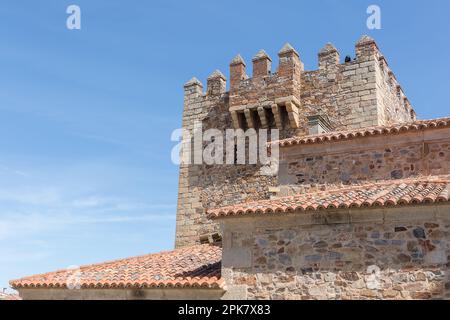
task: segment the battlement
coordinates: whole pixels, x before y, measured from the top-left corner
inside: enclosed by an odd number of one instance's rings
[[[318,69],[305,71],[299,52],[289,44],[284,45],[278,53],[277,62],[262,49],[252,59],[252,73],[248,76],[246,62],[239,54],[229,64],[229,87],[227,92],[227,77],[217,69],[206,80],[206,91],[199,79],[193,78],[184,85],[183,128],[191,132],[196,129],[196,124],[201,123],[203,129],[213,128],[222,131],[233,128],[278,129],[281,138],[383,125],[415,121],[415,113],[404,92],[374,40],[364,35],[355,45],[355,58],[346,58],[343,63],[338,49],[328,42],[318,53]],[[210,241],[220,232],[218,225],[206,218],[205,208],[270,198],[279,184],[278,177],[266,177],[258,174],[258,168],[251,166],[208,166],[195,161],[195,153],[193,164],[181,164],[180,169],[176,243],[177,247]],[[272,62],[278,66],[272,71]]]
[[[185,84],[185,94],[191,98],[196,97],[205,100],[214,100],[226,94],[228,98],[228,108],[234,128],[276,128],[289,131],[289,134],[300,135],[308,133],[308,116],[325,115],[330,119],[331,128],[337,130],[356,128],[374,125],[387,125],[395,123],[415,121],[416,115],[408,99],[374,40],[364,35],[355,45],[355,59],[347,59],[342,64],[339,51],[329,42],[318,52],[318,70],[305,71],[299,53],[287,42],[278,53],[278,65],[276,71],[272,73],[272,59],[264,50],[260,50],[252,59],[252,76],[247,76],[245,60],[238,54],[230,63],[230,80],[228,93],[226,77],[217,69],[208,77],[206,93],[203,93],[203,85],[197,80]]]

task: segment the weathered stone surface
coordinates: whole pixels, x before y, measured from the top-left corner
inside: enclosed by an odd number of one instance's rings
[[[411,141],[411,136],[392,136],[388,140],[382,137],[376,137],[372,138],[369,145],[369,141],[336,142],[326,145],[297,145],[282,150],[282,159],[280,163],[279,179],[281,195],[286,195],[314,191],[318,191],[350,185],[366,184],[371,181],[391,180],[401,178],[411,178],[430,175],[430,167],[434,167],[433,172],[439,175],[444,175],[450,173],[450,142],[442,141],[443,137],[450,140],[450,130],[446,130],[438,139],[426,141],[431,150],[427,153],[423,153],[424,140]],[[442,152],[449,161],[441,161],[437,155]],[[399,233],[402,226],[398,226]],[[387,146],[392,147],[387,150]]]
[[[419,227],[418,227],[413,230],[413,234],[415,238],[424,239],[426,238],[425,232],[423,228]]]

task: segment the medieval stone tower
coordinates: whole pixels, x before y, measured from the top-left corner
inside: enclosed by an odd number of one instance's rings
[[[239,54],[230,62],[229,88],[227,92],[227,78],[217,69],[208,77],[206,93],[201,82],[195,78],[184,84],[183,128],[192,131],[196,122],[200,121],[204,129],[213,128],[224,130],[229,128],[280,129],[280,138],[285,138],[375,126],[382,126],[415,121],[415,113],[389,66],[374,40],[364,35],[356,44],[356,57],[342,64],[338,50],[329,43],[318,53],[318,70],[305,71],[300,54],[288,43],[278,52],[278,68],[272,72],[272,60],[263,49],[253,57],[252,77],[247,76],[245,60]],[[220,229],[216,223],[208,220],[205,213],[207,209],[251,201],[262,200],[286,194],[288,189],[280,186],[279,176],[260,176],[258,166],[189,164],[180,166],[176,232],[176,248],[200,243],[221,241]],[[304,190],[317,186],[317,181],[300,181]],[[351,179],[342,178],[342,183],[349,184]]]

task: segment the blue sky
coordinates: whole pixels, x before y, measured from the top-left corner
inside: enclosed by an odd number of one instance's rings
[[[205,83],[208,75],[217,68],[228,74],[228,63],[238,52],[249,62],[259,49],[264,48],[276,63],[276,53],[287,40],[299,51],[307,69],[316,69],[318,51],[328,42],[334,43],[343,57],[354,54],[354,44],[361,35],[367,33],[375,38],[420,118],[449,116],[450,43],[448,18],[450,5],[446,0],[414,1],[337,0],[307,1],[182,1],[46,0],[41,1],[3,0],[0,6],[0,288],[7,287],[8,279],[83,264],[170,249],[174,242],[178,170],[170,161],[170,152],[175,143],[170,141],[170,133],[181,125],[183,83],[194,75]],[[80,5],[82,13],[82,30],[66,29],[66,7],[71,4]],[[382,12],[382,30],[368,30],[366,9],[371,4],[380,5]]]

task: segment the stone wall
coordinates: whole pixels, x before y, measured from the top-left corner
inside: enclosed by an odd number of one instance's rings
[[[375,66],[375,56],[369,60],[360,58],[343,64],[334,65],[328,64],[324,67],[316,71],[307,71],[302,74],[302,93],[301,98],[303,105],[303,109],[308,115],[321,114],[326,114],[335,130],[343,130],[371,126],[379,124],[379,116],[377,106],[377,100]]]
[[[199,243],[203,238],[213,242],[213,235],[220,234],[219,225],[206,218],[206,209],[212,207],[238,203],[245,201],[265,199],[270,196],[269,187],[277,184],[277,178],[260,175],[259,165],[217,165],[195,164],[180,165],[175,247],[187,246]],[[222,131],[232,127],[230,114],[228,110],[228,94],[225,90],[225,77],[216,71],[208,80],[208,87],[205,95],[200,82],[195,79],[185,84],[185,100],[183,116],[183,128],[193,133],[195,121],[201,121],[204,130],[212,128]]]
[[[450,254],[450,205],[436,205],[380,209],[358,209],[284,215],[225,218],[221,220],[224,235],[222,273],[228,287],[232,287],[235,293],[234,298],[243,299],[435,299],[450,298],[449,290],[448,269]]]
[[[199,243],[201,234],[207,231],[213,233],[219,228],[206,219],[201,201],[201,189],[199,177],[202,174],[201,165],[189,164],[180,164],[178,195],[175,248]],[[209,82],[210,86],[219,90],[218,92],[208,88],[208,94],[203,94],[203,86],[195,77],[184,86],[185,93],[184,98],[183,120],[182,127],[193,134],[196,121],[202,121],[207,118],[210,113],[216,110],[223,110],[228,98],[224,87],[219,84],[226,80],[219,75],[214,82]],[[194,162],[191,156],[190,161]],[[226,123],[225,119],[222,123]],[[226,112],[223,112],[224,117]],[[212,85],[217,83],[219,85]]]
[[[404,93],[395,76],[389,67],[384,57],[382,56],[378,56],[379,63],[374,64],[376,72],[377,98],[379,109],[378,113],[379,115],[379,125],[388,125],[400,122],[409,122],[416,119],[416,115]]]
[[[321,190],[353,184],[366,184],[372,181],[388,180],[422,176],[450,175],[450,128],[427,131],[419,134],[416,132],[374,137],[363,137],[345,141],[336,141],[306,145],[296,145],[280,149],[281,158],[279,178],[281,195],[288,195],[292,193]]]

